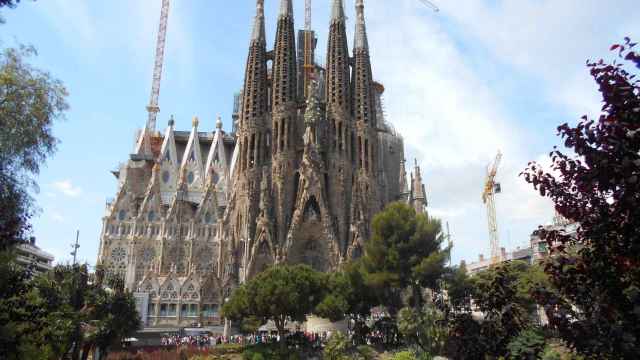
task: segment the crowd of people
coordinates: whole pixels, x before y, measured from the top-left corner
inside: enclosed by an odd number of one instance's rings
[[[199,335],[181,336],[177,334],[168,334],[161,337],[161,346],[188,346],[207,347],[212,345],[212,340],[215,341],[215,337],[207,335]]]
[[[263,333],[264,334],[244,335],[233,335],[228,337],[219,335],[210,335],[206,334],[200,335],[180,335],[176,333],[172,334],[166,334],[161,337],[161,345],[166,347],[170,346],[183,347],[181,346],[203,348],[226,344],[251,345],[272,343],[280,341],[280,335]],[[298,332],[287,334],[287,341],[294,345],[310,345],[314,347],[319,347],[327,341],[331,335],[331,332]]]

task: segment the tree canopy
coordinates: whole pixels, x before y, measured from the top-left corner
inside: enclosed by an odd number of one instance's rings
[[[403,303],[401,294],[406,289],[412,290],[411,304],[421,308],[423,288],[438,289],[441,278],[446,271],[445,267],[448,257],[449,249],[442,249],[444,237],[441,231],[440,221],[423,214],[417,214],[414,209],[406,204],[398,202],[389,205],[373,218],[371,239],[365,244],[365,253],[363,259],[363,263],[366,274],[367,284],[377,292],[379,301],[388,308],[391,313],[397,312]]]
[[[549,155],[552,161],[551,172],[532,162],[522,175],[543,196],[549,197],[554,203],[556,211],[565,218],[579,224],[576,235],[568,234],[561,230],[540,230],[541,238],[547,241],[552,253],[545,265],[545,270],[560,295],[540,291],[539,298],[545,305],[551,324],[559,330],[562,338],[586,355],[601,358],[635,358],[640,351],[640,188],[640,83],[630,71],[640,68],[640,55],[634,51],[635,44],[627,37],[624,43],[612,46],[611,50],[617,54],[618,60],[608,63],[601,60],[587,64],[603,98],[602,114],[595,120],[584,115],[575,127],[566,123],[558,127],[558,133],[568,151],[564,153],[556,147]]]
[[[323,272],[322,274],[305,265],[275,265],[265,270],[235,290],[229,300],[223,305],[222,312],[223,316],[230,319],[239,321],[247,317],[253,317],[259,319],[264,323],[270,320],[274,322],[281,336],[284,336],[286,321],[295,321],[302,322],[306,320],[306,316],[312,313],[318,303],[323,299],[326,289]]]
[[[484,359],[484,354],[497,357],[509,355],[511,348],[521,351],[536,350],[540,349],[525,349],[525,344],[533,344],[538,330],[528,332],[518,339],[521,333],[533,329],[538,325],[535,295],[541,289],[554,292],[547,277],[538,264],[531,265],[522,261],[511,261],[498,264],[469,277],[463,267],[455,269],[446,280],[451,310],[447,315],[449,330],[447,342],[447,354],[454,359]],[[471,310],[482,312],[482,320],[475,319]],[[537,347],[540,342],[534,342]]]
[[[0,8],[5,7],[13,8],[19,4],[20,2],[20,0],[0,0]],[[32,0],[34,1],[36,0]]]
[[[361,261],[355,261],[345,265],[341,271],[335,272],[327,275],[327,294],[318,305],[316,308],[316,314],[334,321],[342,320],[345,316],[356,319],[370,315],[371,308],[378,305],[376,297],[371,288],[367,286],[364,272]]]
[[[57,142],[52,131],[52,125],[57,120],[63,119],[68,106],[66,101],[68,94],[63,84],[48,73],[38,69],[29,64],[28,59],[36,55],[36,51],[31,47],[22,46],[18,48],[8,48],[0,53],[0,193],[0,197],[3,205],[0,209],[0,250],[8,248],[11,244],[24,239],[29,229],[28,221],[32,213],[32,202],[27,190],[35,187],[31,177],[37,174],[45,159],[55,151]]]
[[[9,289],[3,287],[0,299],[0,359],[44,359],[59,358],[73,350],[78,354],[81,346],[85,348],[85,357],[92,348],[100,348],[104,354],[113,343],[119,341],[139,328],[140,322],[132,295],[126,292],[117,290],[105,290],[100,283],[88,283],[87,266],[56,266],[52,271],[29,279],[29,274],[12,262],[0,263],[1,284],[13,286]]]

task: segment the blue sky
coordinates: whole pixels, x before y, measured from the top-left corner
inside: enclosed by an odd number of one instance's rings
[[[442,10],[436,14],[415,0],[368,0],[365,7],[375,78],[386,84],[385,105],[388,120],[405,136],[407,160],[417,159],[422,165],[429,196],[431,214],[449,222],[455,246],[452,260],[475,260],[479,253],[488,253],[487,217],[480,199],[484,170],[499,148],[505,153],[498,177],[505,191],[497,199],[498,223],[502,245],[511,248],[526,245],[531,231],[552,218],[552,209],[517,176],[529,160],[542,159],[556,142],[555,127],[562,122],[573,122],[585,113],[597,115],[600,99],[583,63],[589,58],[609,57],[608,46],[628,35],[638,40],[640,11],[635,0],[520,0],[516,1],[482,0],[436,1]],[[24,0],[16,9],[2,11],[7,24],[0,26],[0,38],[4,46],[25,43],[35,45],[40,55],[32,62],[63,81],[71,94],[67,120],[55,125],[54,132],[61,141],[58,151],[47,163],[39,177],[40,192],[36,197],[42,212],[32,222],[40,246],[54,254],[59,262],[67,261],[76,229],[80,229],[80,259],[95,264],[105,201],[116,193],[116,179],[109,173],[132,152],[135,130],[144,125],[151,82],[156,33],[161,0],[121,0],[99,1],[43,0],[32,2]],[[170,114],[175,114],[178,129],[188,129],[193,116],[199,116],[202,129],[213,129],[217,113],[229,129],[233,95],[241,86],[255,1],[172,0],[160,103],[159,127],[164,127]],[[313,1],[313,28],[319,32],[318,57],[324,60],[330,1]],[[266,0],[267,38],[272,43],[278,5],[276,0]],[[303,0],[294,0],[297,28],[303,25]],[[354,0],[345,0],[352,38]]]

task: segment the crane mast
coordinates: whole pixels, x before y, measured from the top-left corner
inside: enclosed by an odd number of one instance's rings
[[[311,31],[312,11],[311,7],[312,5],[311,0],[305,0],[305,30],[307,31]]]
[[[312,24],[311,25],[312,17],[312,0],[305,0],[305,27],[303,32],[304,36],[303,71],[303,89],[304,99],[308,98],[309,85],[315,69],[314,53],[315,43],[315,33],[311,30]]]
[[[150,99],[149,104],[146,108],[148,112],[148,118],[146,128],[151,131],[155,131],[156,125],[157,115],[160,111],[158,101],[159,97],[164,55],[169,12],[170,0],[162,0],[162,4],[160,21],[155,53],[155,59],[152,84]]]
[[[420,0],[424,5],[430,8],[435,12],[439,12],[439,8],[433,3],[431,1],[425,0]]]
[[[495,203],[495,194],[500,193],[501,189],[500,184],[495,181],[496,174],[502,157],[502,153],[499,150],[493,162],[493,163],[488,166],[486,178],[482,195],[483,203],[486,205],[487,211],[488,224],[490,241],[491,261],[493,264],[497,263],[500,259],[499,243],[496,214]]]

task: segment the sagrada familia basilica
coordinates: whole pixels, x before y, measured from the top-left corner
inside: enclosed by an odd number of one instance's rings
[[[233,131],[225,132],[220,117],[213,131],[202,129],[196,117],[189,131],[177,131],[172,117],[163,133],[147,128],[140,133],[134,154],[114,174],[119,181],[116,197],[108,203],[101,233],[98,262],[108,273],[123,276],[127,288],[145,296],[144,322],[146,326],[182,326],[196,322],[213,325],[220,323],[219,308],[232,289],[271,265],[304,263],[325,272],[337,269],[348,260],[359,257],[370,234],[372,217],[390,202],[401,201],[411,204],[419,212],[424,211],[427,201],[417,162],[408,182],[405,167],[403,139],[386,120],[381,103],[384,86],[374,81],[366,31],[363,0],[356,0],[355,42],[350,54],[346,33],[347,24],[342,0],[333,0],[325,67],[315,64],[310,71],[304,61],[305,51],[296,48],[292,0],[281,0],[274,49],[267,50],[263,0],[257,0],[257,11],[250,41],[243,89],[235,104]],[[309,30],[299,32],[299,47]]]

